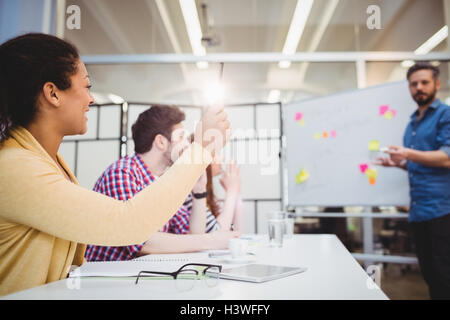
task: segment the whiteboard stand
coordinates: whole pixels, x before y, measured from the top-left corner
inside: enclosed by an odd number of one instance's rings
[[[364,217],[363,219],[362,217],[363,226],[362,230],[363,234],[363,250],[364,254],[373,254],[373,222],[372,218],[368,217]],[[366,206],[364,209],[365,213],[371,213],[371,207]],[[366,270],[368,269],[369,265],[370,265],[368,261],[364,261],[364,266]]]
[[[363,246],[363,253],[351,253],[356,260],[363,261],[366,268],[374,263],[389,263],[412,264],[418,264],[417,257],[373,254],[373,219],[408,219],[409,213],[395,213],[390,214],[384,213],[375,213],[371,211],[371,207],[364,207],[366,210],[362,213],[345,213],[331,212],[323,213],[302,211],[304,212],[297,212],[296,208],[302,208],[289,206],[286,211],[295,211],[294,217],[331,218],[362,218]],[[372,264],[368,264],[368,262],[372,262]]]

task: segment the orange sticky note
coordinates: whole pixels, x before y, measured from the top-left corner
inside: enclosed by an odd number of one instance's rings
[[[374,178],[369,178],[369,184],[371,185],[375,185],[376,183],[376,179]]]
[[[328,137],[328,133],[326,132],[323,133],[323,138],[327,138]]]

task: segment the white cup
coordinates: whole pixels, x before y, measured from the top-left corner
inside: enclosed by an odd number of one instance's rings
[[[248,240],[243,239],[233,238],[234,239],[230,239],[228,245],[230,253],[232,258],[235,259],[241,258],[247,254],[248,246]]]

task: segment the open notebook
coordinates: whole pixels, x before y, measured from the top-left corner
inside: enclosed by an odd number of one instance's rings
[[[188,255],[181,255],[171,254],[169,255],[149,255],[137,259],[126,261],[110,261],[88,262],[70,272],[68,277],[136,277],[140,271],[149,271],[172,272],[177,271],[181,266],[194,261]],[[200,262],[196,260],[195,262]]]

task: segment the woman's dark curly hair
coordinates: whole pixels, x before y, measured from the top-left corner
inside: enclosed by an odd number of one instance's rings
[[[54,83],[58,89],[63,90],[70,88],[71,84],[70,77],[76,73],[79,59],[78,51],[75,46],[54,36],[37,33],[29,33],[9,40],[0,46],[0,142],[8,137],[11,129],[20,126],[26,126],[33,120],[37,110],[37,99],[45,83],[50,82]]]

